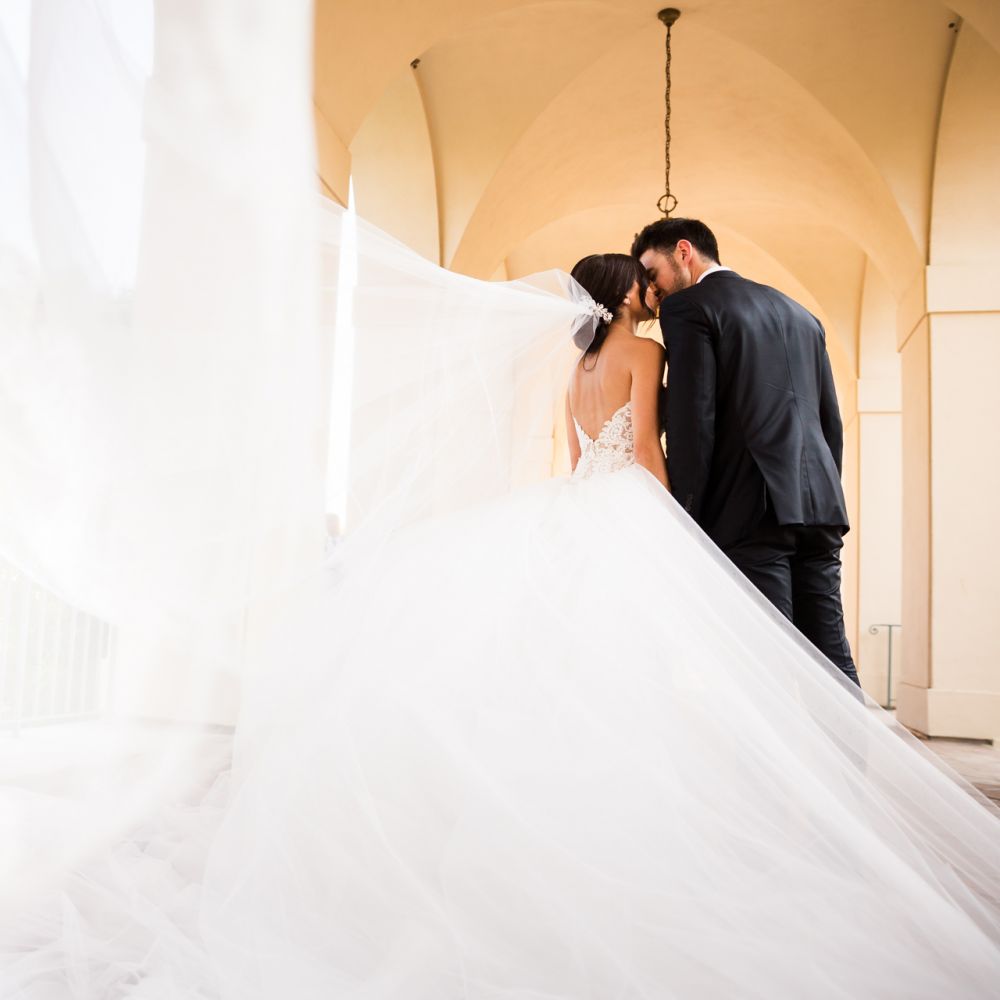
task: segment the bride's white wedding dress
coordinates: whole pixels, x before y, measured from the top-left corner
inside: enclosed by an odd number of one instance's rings
[[[614,412],[602,426],[596,439],[591,439],[574,417],[574,426],[581,452],[574,474],[575,478],[589,478],[596,473],[617,471],[634,463],[634,436],[632,427],[631,402],[626,402]]]
[[[26,913],[9,970],[10,995],[20,997],[396,998],[410,1000],[525,998],[922,998],[995,996],[1000,972],[996,814],[842,678],[732,568],[634,456],[630,403],[608,418],[595,440],[575,424],[582,453],[574,475],[398,530],[359,566],[336,554],[323,592],[285,635],[283,684],[267,692],[267,718],[233,788],[218,787],[201,806],[183,802],[137,830],[104,859],[85,866],[42,907]]]
[[[235,996],[474,998],[988,997],[1000,981],[996,887],[997,820],[920,750],[905,744],[887,717],[823,662],[714,549],[652,476],[634,462],[630,404],[624,405],[593,440],[576,424],[582,454],[575,474],[399,533],[361,580],[342,577],[328,596],[325,664],[312,683],[289,700],[285,719],[233,805],[213,853],[202,925]]]
[[[175,804],[79,872],[39,907],[25,912],[7,957],[8,993],[20,997],[434,998],[479,998],[990,997],[1000,979],[996,815],[819,658],[719,554],[648,472],[634,463],[630,404],[624,405],[593,439],[576,423],[582,454],[574,475],[399,530],[360,568],[335,556],[324,592],[286,635],[284,684],[269,691],[266,739],[258,732],[234,788],[217,787],[203,803]]]

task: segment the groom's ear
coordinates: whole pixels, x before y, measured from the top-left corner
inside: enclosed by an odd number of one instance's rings
[[[695,251],[693,246],[687,239],[682,239],[677,242],[675,249],[681,251],[681,260],[686,263],[691,259]]]

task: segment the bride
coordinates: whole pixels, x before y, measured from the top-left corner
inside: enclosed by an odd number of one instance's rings
[[[2,552],[63,595],[114,619],[122,636],[113,703],[82,759],[84,728],[18,744],[0,801],[14,836],[4,858],[3,985],[9,997],[474,998],[992,997],[1000,980],[1000,826],[996,810],[844,680],[717,551],[669,495],[655,414],[663,351],[635,334],[649,307],[642,272],[623,254],[586,257],[573,272],[496,285],[446,273],[349,214],[308,200],[308,143],[289,162],[274,154],[276,131],[308,128],[308,74],[260,105],[254,86],[212,106],[219,128],[176,132],[196,88],[258,78],[258,49],[229,46],[222,75],[176,24],[199,13],[165,9],[158,86],[142,123],[148,151],[134,301],[44,267],[51,241],[72,256],[74,205],[38,216],[60,224],[39,240],[41,265],[2,301],[6,317],[2,439],[14,488],[3,495]],[[323,250],[353,290],[324,305],[337,316],[334,367],[352,362],[335,471],[346,471],[346,533],[325,567],[318,567],[324,330],[310,312],[317,225]],[[553,388],[570,374],[565,413],[573,475],[550,479]],[[291,69],[308,40],[308,10],[276,12],[260,44],[287,46]],[[235,190],[228,139],[245,145]],[[47,153],[59,152],[57,122],[46,118]],[[65,198],[43,175],[34,198]],[[219,711],[235,689],[231,727]],[[171,42],[183,49],[170,80]]]
[[[609,254],[586,257],[573,268],[572,277],[591,292],[601,313],[593,341],[574,368],[566,403],[566,423],[577,431],[568,437],[573,472],[586,477],[597,471],[612,471],[634,461],[649,471],[665,488],[669,489],[664,455],[660,443],[659,397],[665,364],[663,348],[655,341],[636,336],[637,324],[655,313],[655,297],[644,271],[634,258],[623,254]],[[601,303],[607,300],[618,303],[618,315]],[[589,435],[582,427],[581,420],[593,429]],[[624,297],[620,288],[632,278]]]

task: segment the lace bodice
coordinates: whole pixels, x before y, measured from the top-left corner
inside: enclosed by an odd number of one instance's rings
[[[575,419],[574,423],[582,454],[572,476],[576,479],[586,479],[597,473],[617,471],[634,463],[634,437],[631,408],[631,402],[626,402],[605,422],[596,439],[591,439]]]

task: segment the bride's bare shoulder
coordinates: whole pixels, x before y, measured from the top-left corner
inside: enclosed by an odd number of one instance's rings
[[[633,336],[625,349],[630,362],[630,368],[653,368],[663,365],[665,357],[664,347],[658,342],[650,338],[638,336]]]

